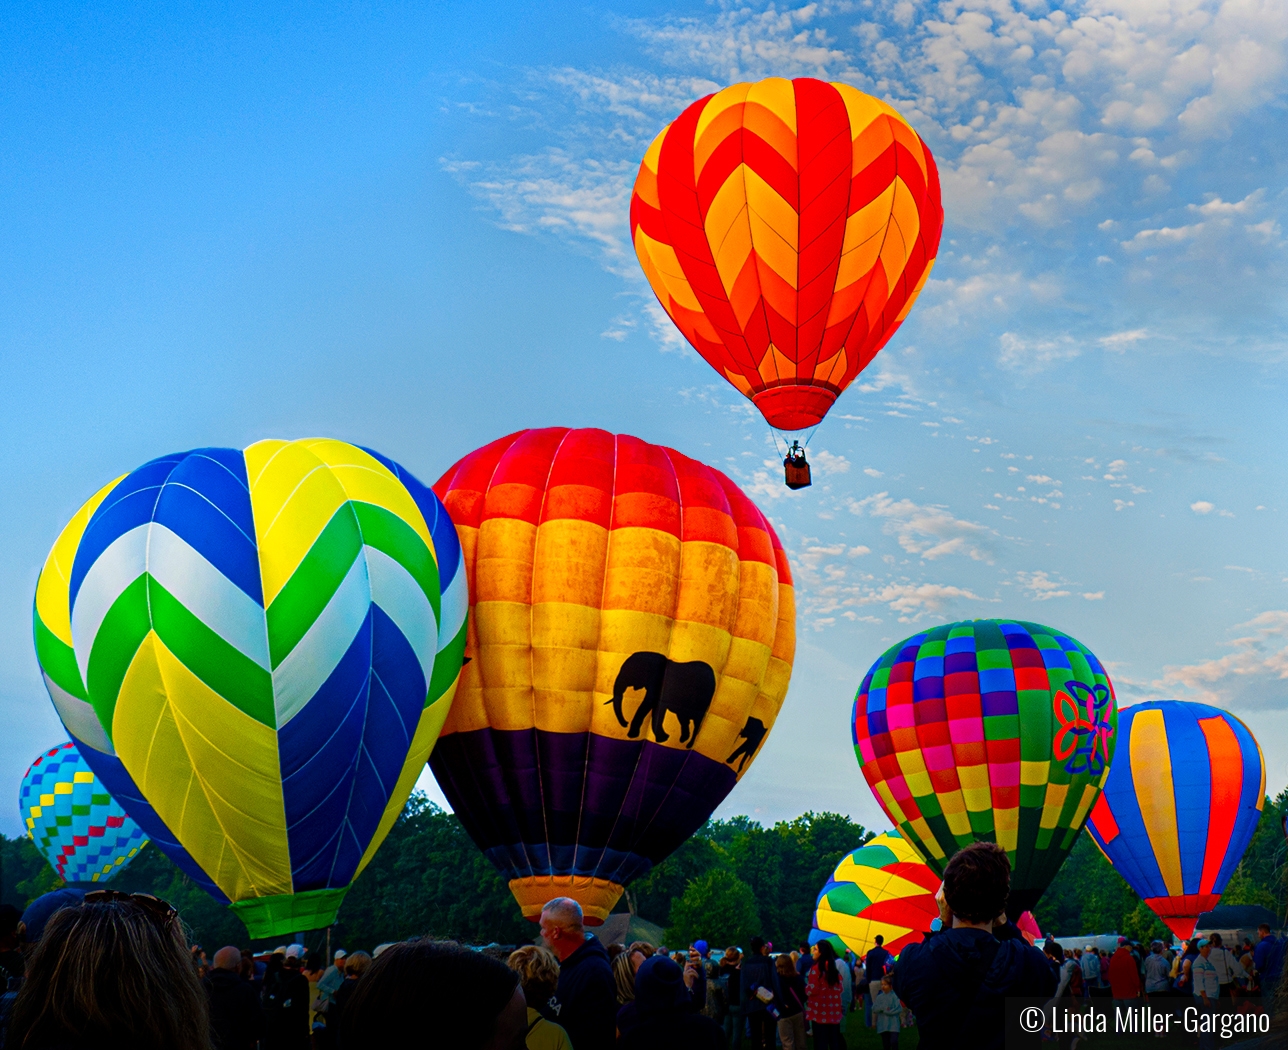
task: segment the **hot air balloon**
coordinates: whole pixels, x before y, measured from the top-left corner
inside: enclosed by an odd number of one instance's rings
[[[141,828],[131,819],[97,779],[72,742],[67,742],[39,755],[26,772],[20,785],[19,808],[28,836],[58,875],[70,884],[107,881],[133,859],[148,841]]]
[[[396,819],[442,727],[461,668],[468,598],[456,532],[435,495],[396,463],[342,441],[261,441],[244,449],[203,448],[156,459],[105,486],[78,511],[54,544],[36,587],[35,644],[50,697],[90,768],[164,852],[220,902],[230,902],[255,939],[331,924],[349,884],[364,868]]]
[[[894,108],[843,83],[773,78],[738,84],[694,102],[657,136],[643,157],[630,204],[631,235],[640,264],[661,305],[696,351],[758,408],[772,427],[792,432],[817,425],[840,394],[896,332],[926,282],[937,253],[943,221],[939,177],[929,148]],[[794,488],[809,483],[798,445],[784,463]]]
[[[434,486],[457,525],[469,577],[472,611],[462,681],[430,766],[465,830],[505,876],[525,916],[535,920],[545,902],[560,895],[578,899],[591,925],[602,922],[631,880],[645,874],[696,830],[750,767],[785,698],[793,658],[795,617],[789,564],[774,531],[755,505],[722,473],[671,450],[605,431],[552,428],[513,433],[461,459]]]
[[[1031,910],[1072,846],[1107,775],[1114,745],[1117,710],[1112,685],[1099,660],[1076,640],[1051,628],[1023,621],[975,620],[944,625],[913,636],[889,649],[864,677],[853,707],[853,741],[865,777],[886,814],[939,874],[959,848],[979,840],[995,841],[1006,850],[1013,866],[1008,914]]]
[[[882,935],[885,949],[896,957],[906,944],[922,939],[940,913],[935,896],[942,880],[896,830],[879,835],[844,858],[818,896],[809,944],[830,940],[840,956],[847,948],[862,958],[875,944],[874,937]]]
[[[1140,703],[1121,711],[1119,753],[1087,825],[1092,837],[1113,866],[1179,938],[1191,937],[1199,915],[1215,907],[1250,841],[1261,816],[1265,792],[1265,766],[1258,742],[1242,722],[1225,711],[1200,703],[1168,700]]]

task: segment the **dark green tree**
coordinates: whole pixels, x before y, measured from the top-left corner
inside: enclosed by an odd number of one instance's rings
[[[1052,932],[1058,936],[1096,933],[1125,932],[1126,918],[1135,911],[1140,900],[1100,851],[1086,831],[1080,834],[1064,863],[1034,910],[1034,915],[1043,933]]]
[[[629,909],[641,917],[665,927],[670,922],[673,903],[679,900],[689,883],[714,870],[729,870],[728,857],[709,832],[713,824],[709,823],[703,827],[646,876],[633,882],[627,889],[616,910]]]
[[[346,946],[368,947],[383,942],[425,935],[457,939],[474,944],[498,943],[511,944],[531,943],[538,930],[534,924],[524,920],[504,880],[469,838],[457,818],[427,800],[423,794],[414,793],[377,854],[350,890],[339,913],[336,935]]]
[[[756,898],[751,888],[738,877],[724,870],[715,869],[689,882],[683,894],[671,907],[671,922],[666,931],[667,945],[684,946],[705,938],[712,946],[745,945],[760,929]]]

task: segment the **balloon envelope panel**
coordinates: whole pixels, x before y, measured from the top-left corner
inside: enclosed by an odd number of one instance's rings
[[[790,430],[813,426],[900,326],[929,275],[938,249],[943,220],[938,171],[928,146],[892,107],[845,84],[771,78],[734,85],[693,103],[657,136],[643,159],[631,198],[631,237],[644,272],[664,309],[699,354],[758,407],[771,425]]]
[[[601,431],[552,428],[509,435],[462,459],[435,486],[457,525],[472,586],[468,657],[457,696],[430,766],[470,836],[508,879],[526,915],[535,918],[543,902],[561,894],[578,898],[592,923],[604,918],[628,881],[647,872],[698,828],[750,766],[784,701],[793,657],[795,616],[787,557],[764,516],[726,476],[672,450]]]
[[[883,946],[896,956],[906,944],[920,940],[931,928],[932,921],[940,916],[934,897],[941,880],[897,830],[877,836],[844,858],[818,896],[810,939],[811,945],[827,938],[840,952],[847,948],[861,958],[875,945],[875,936],[883,936]]]
[[[33,763],[21,781],[19,799],[20,812],[29,837],[59,876],[69,883],[107,881],[133,859],[148,840],[140,827],[130,818],[99,781],[71,741],[43,753]]]
[[[1040,624],[1003,620],[975,620],[945,625],[916,635],[889,649],[864,677],[853,708],[853,742],[865,777],[886,814],[939,874],[955,851],[976,840],[995,841],[1004,847],[1012,863],[1010,907],[1017,913],[1032,908],[1068,853],[1108,773],[1116,737],[1117,711],[1112,685],[1100,661],[1074,638]]]
[[[461,665],[468,600],[456,533],[435,495],[394,462],[341,441],[261,441],[244,450],[205,448],[159,458],[105,486],[78,512],[57,540],[39,578],[35,606],[35,645],[51,698],[90,766],[157,844],[218,900],[233,903],[255,937],[325,926],[401,809],[445,718]]]
[[[1119,750],[1101,796],[1093,808],[1088,826],[1094,841],[1128,883],[1179,937],[1191,937],[1199,914],[1215,908],[1254,833],[1264,805],[1265,767],[1259,744],[1241,721],[1224,711],[1200,703],[1166,700],[1141,703],[1121,712]]]

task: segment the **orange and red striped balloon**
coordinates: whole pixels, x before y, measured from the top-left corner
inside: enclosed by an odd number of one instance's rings
[[[848,85],[812,79],[772,79],[734,85],[692,104],[657,136],[643,159],[630,204],[632,238],[640,263],[662,306],[696,350],[759,409],[771,425],[789,431],[814,426],[899,327],[927,279],[938,249],[943,219],[938,172],[929,148],[894,108]]]

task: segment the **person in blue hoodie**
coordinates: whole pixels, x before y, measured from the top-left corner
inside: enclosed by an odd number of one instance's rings
[[[968,1032],[971,1046],[987,1050],[1002,1050],[1005,1036],[1004,999],[1011,996],[1049,999],[1056,987],[1056,980],[1042,953],[1020,937],[998,941],[993,927],[1001,922],[1009,892],[1010,864],[1004,850],[994,843],[976,842],[956,853],[945,868],[943,884],[937,896],[942,924],[941,931],[904,948],[894,969],[893,990],[917,1017],[920,1050],[961,1047]]]

